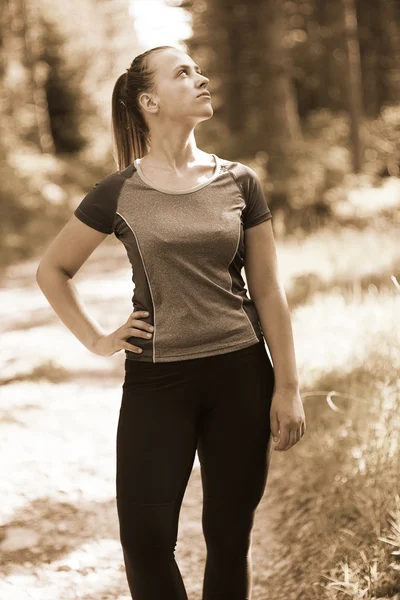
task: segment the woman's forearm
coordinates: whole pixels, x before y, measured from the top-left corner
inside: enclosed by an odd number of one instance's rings
[[[45,267],[41,268],[39,267],[37,271],[36,278],[38,285],[53,309],[64,324],[83,345],[92,352],[94,344],[100,335],[106,334],[97,321],[90,316],[70,276],[60,269]]]
[[[256,300],[253,300],[256,306],[264,336],[271,354],[274,368],[275,380],[275,389],[296,389],[299,385],[299,381],[296,363],[292,328],[289,310],[285,293],[283,289],[279,287],[272,290],[266,295]]]

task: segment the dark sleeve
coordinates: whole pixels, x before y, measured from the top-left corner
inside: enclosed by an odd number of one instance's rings
[[[243,189],[246,205],[243,211],[243,230],[254,226],[273,217],[268,205],[258,177],[255,171],[246,165],[246,175],[243,181]]]
[[[123,182],[123,179],[114,174],[111,174],[95,184],[89,191],[74,211],[74,215],[85,224],[98,231],[108,234],[112,234],[115,230],[115,224],[118,199]]]

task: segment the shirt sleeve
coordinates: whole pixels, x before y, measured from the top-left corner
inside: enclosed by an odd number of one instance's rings
[[[113,173],[95,184],[81,201],[74,211],[74,215],[81,221],[92,228],[103,233],[112,234],[115,230],[115,224],[117,204],[119,194],[121,187],[121,182],[115,178]]]
[[[246,175],[243,187],[246,205],[243,211],[243,230],[254,226],[262,222],[272,218],[272,214],[269,208],[258,177],[255,171],[246,165]]]

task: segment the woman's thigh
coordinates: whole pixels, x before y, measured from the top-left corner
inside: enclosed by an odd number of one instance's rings
[[[221,502],[227,506],[235,503],[255,507],[261,499],[265,488],[270,456],[270,410],[275,381],[273,367],[263,342],[238,351],[212,357],[208,364],[207,373],[203,374],[205,385],[202,392],[207,394],[207,412],[203,420],[198,443],[198,451],[201,467],[204,502]]]
[[[117,461],[116,478],[118,499],[143,504],[162,504],[171,503],[182,498],[194,462],[199,430],[198,416],[200,399],[197,385],[193,378],[193,370],[181,361],[173,363],[141,363],[126,359],[122,398],[117,431]]]

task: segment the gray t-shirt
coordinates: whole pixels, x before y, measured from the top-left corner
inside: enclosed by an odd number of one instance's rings
[[[150,316],[142,320],[154,325],[153,338],[129,337],[128,342],[144,349],[141,354],[125,349],[126,358],[147,362],[169,362],[218,355],[248,347],[264,339],[255,305],[248,295],[241,273],[244,262],[244,230],[272,218],[258,178],[254,170],[244,164],[222,159],[215,155],[216,169],[212,178],[189,189],[173,191],[157,187],[147,181],[137,160],[124,169],[110,174],[94,185],[74,211],[75,216],[87,225],[101,232],[115,235],[124,245],[131,265],[134,288],[132,300],[134,311],[148,311]]]

